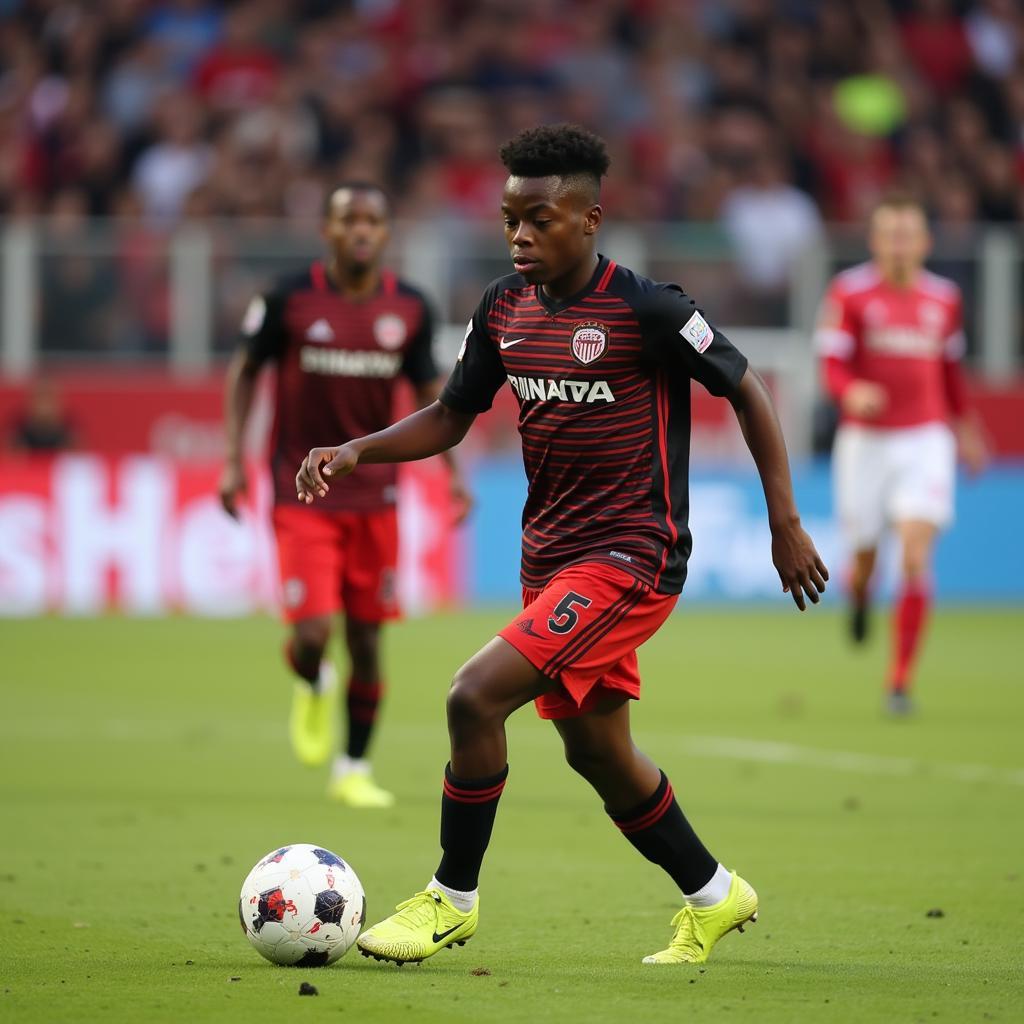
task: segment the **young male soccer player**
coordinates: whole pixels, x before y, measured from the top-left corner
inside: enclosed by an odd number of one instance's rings
[[[500,150],[508,172],[501,212],[516,273],[492,283],[469,324],[460,357],[439,401],[375,435],[310,452],[295,479],[300,501],[328,497],[344,485],[327,486],[362,463],[418,459],[456,444],[507,379],[517,396],[529,495],[524,512],[522,577],[525,610],[457,672],[447,702],[452,758],[445,771],[441,816],[442,862],[427,887],[358,939],[364,954],[399,962],[420,961],[475,934],[478,918],[477,879],[507,774],[505,719],[530,700],[561,734],[567,761],[595,787],[615,825],[643,856],[662,867],[685,894],[669,948],[646,958],[645,963],[704,962],[719,937],[755,918],[759,903],[752,886],[717,863],[684,817],[666,776],[632,744],[628,705],[641,691],[635,650],[657,630],[677,602],[691,545],[687,516],[690,379],[730,399],[762,477],[772,531],[772,552],[781,580],[801,610],[824,590],[827,572],[801,525],[793,500],[784,442],[766,388],[741,355],[678,287],[644,279],[597,252],[600,182],[610,163],[602,139],[564,124],[523,132]]]
[[[235,517],[239,493],[246,489],[242,438],[259,372],[269,360],[277,365],[275,424],[271,461],[275,498],[273,521],[279,557],[284,614],[292,629],[285,656],[297,679],[290,722],[290,737],[298,760],[311,766],[325,763],[333,752],[338,689],[332,665],[324,656],[336,611],[345,612],[345,638],[352,667],[346,695],[347,735],[345,753],[335,759],[328,794],[354,807],[387,807],[394,797],[373,781],[366,756],[383,690],[379,650],[380,624],[397,616],[395,582],[398,545],[395,466],[364,466],[316,510],[294,500],[293,465],[325,434],[354,438],[392,423],[396,384],[401,375],[411,381],[421,406],[436,399],[441,384],[432,354],[432,319],[421,293],[380,266],[391,225],[388,198],[377,186],[357,182],[335,188],[328,197],[322,229],[329,256],[252,301],[242,325],[242,343],[230,364],[226,387],[227,462],[219,489],[223,505]],[[458,474],[453,472],[452,490],[465,511],[467,498]]]
[[[830,283],[815,335],[827,388],[842,413],[834,450],[834,490],[839,519],[853,552],[850,576],[851,636],[858,643],[866,639],[871,582],[879,540],[886,526],[893,525],[900,540],[902,577],[894,612],[892,656],[888,674],[888,707],[895,715],[908,713],[911,676],[928,612],[932,550],[938,531],[952,520],[957,439],[965,462],[972,471],[980,471],[987,459],[983,437],[968,404],[959,362],[965,347],[960,292],[954,283],[922,269],[931,243],[923,208],[910,197],[894,196],[879,203],[870,220],[871,261],[842,272]],[[956,438],[947,424],[953,419]]]

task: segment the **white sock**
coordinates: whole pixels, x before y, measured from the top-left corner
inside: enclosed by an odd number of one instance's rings
[[[339,778],[353,774],[369,775],[370,771],[370,764],[368,760],[364,758],[352,758],[346,755],[339,755],[334,759],[332,770],[332,778]]]
[[[440,890],[460,912],[467,913],[472,910],[476,903],[478,895],[478,888],[468,892],[455,890],[439,882],[436,877],[432,877],[426,888]]]
[[[320,665],[318,678],[314,688],[317,693],[326,693],[332,691],[337,685],[337,671],[332,661],[327,660],[323,660]]]
[[[686,900],[689,905],[698,908],[709,908],[719,903],[728,896],[732,878],[731,872],[719,864],[713,876],[703,887],[693,894],[684,894]]]

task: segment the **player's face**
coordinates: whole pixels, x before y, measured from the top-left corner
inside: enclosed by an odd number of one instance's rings
[[[915,207],[901,208],[880,207],[872,216],[870,231],[870,245],[871,251],[884,277],[900,282],[910,280],[922,265],[930,249],[930,236],[923,213]]]
[[[390,219],[385,197],[375,190],[347,189],[339,189],[332,195],[323,230],[324,237],[338,264],[352,271],[367,270],[378,263],[390,234]]]
[[[579,185],[556,176],[533,178],[510,176],[506,183],[501,205],[505,234],[515,268],[530,284],[549,284],[570,275],[592,256],[595,235],[601,220],[602,210]]]

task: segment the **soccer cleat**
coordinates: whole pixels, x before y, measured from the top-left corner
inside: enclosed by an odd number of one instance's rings
[[[852,642],[856,645],[864,644],[868,638],[870,622],[868,605],[852,605],[849,623],[849,631]]]
[[[894,717],[905,717],[913,714],[914,709],[909,695],[903,691],[891,691],[887,698],[887,710],[890,715]]]
[[[327,669],[326,664],[321,670],[320,679],[316,690],[303,680],[295,683],[289,725],[289,735],[294,754],[303,765],[315,767],[325,764],[334,752],[336,741],[335,731],[337,718],[337,681],[332,667]]]
[[[687,905],[671,920],[675,932],[667,949],[644,958],[642,962],[648,964],[702,963],[707,960],[716,942],[731,930],[743,931],[744,925],[757,920],[758,900],[756,891],[733,871],[728,897],[710,908],[697,908]]]
[[[428,889],[397,905],[395,914],[362,933],[356,942],[363,956],[399,964],[421,962],[444,948],[462,945],[475,934],[478,922],[479,898],[471,911],[464,913],[455,908],[443,893],[435,889]]]
[[[328,786],[328,797],[350,807],[363,809],[390,808],[396,803],[394,795],[378,786],[371,776],[363,772],[348,772],[348,773],[332,778]]]

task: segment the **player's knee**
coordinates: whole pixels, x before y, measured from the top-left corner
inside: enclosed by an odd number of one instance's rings
[[[449,727],[455,729],[475,725],[492,719],[495,715],[495,708],[487,697],[485,680],[477,670],[469,666],[463,666],[455,675],[447,696],[447,715]]]
[[[607,769],[609,760],[606,751],[594,744],[577,742],[566,742],[564,751],[566,760],[571,768],[585,779],[591,780],[603,774]]]
[[[295,624],[293,634],[296,653],[311,657],[315,656],[319,660],[326,648],[330,637],[330,621],[325,618],[303,620]]]

